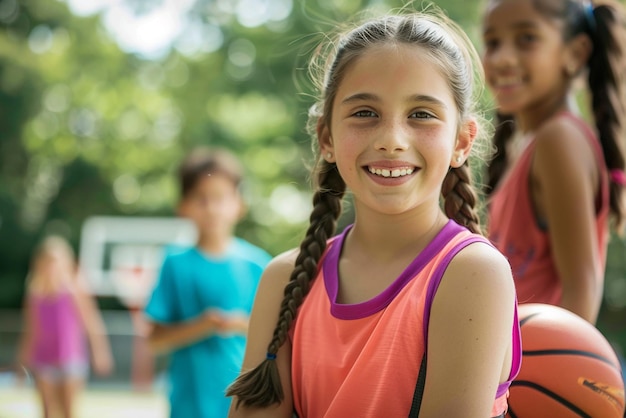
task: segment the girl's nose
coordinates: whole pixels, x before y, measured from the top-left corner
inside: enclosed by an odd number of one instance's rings
[[[410,135],[407,129],[399,122],[391,122],[385,126],[380,134],[375,141],[374,145],[377,150],[391,153],[400,151],[404,151],[408,149],[410,141]]]
[[[497,48],[487,55],[487,62],[495,66],[500,68],[505,67],[509,67],[517,65],[517,55],[513,47],[507,43],[503,43]]]

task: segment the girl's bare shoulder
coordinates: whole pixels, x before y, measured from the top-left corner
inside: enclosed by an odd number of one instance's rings
[[[296,259],[298,255],[298,249],[291,249],[278,255],[271,260],[266,267],[263,274],[262,281],[266,282],[270,282],[273,284],[286,284],[289,280],[295,265]]]
[[[289,283],[298,253],[297,249],[292,249],[278,255],[273,258],[264,269],[260,280],[255,303],[258,307],[263,306],[271,310],[273,305],[279,306],[283,298],[285,286]],[[274,317],[274,313],[272,313],[272,318]]]
[[[485,243],[475,243],[466,247],[462,250],[453,258],[447,271],[450,280],[457,280],[464,283],[468,277],[472,277],[472,286],[484,286],[491,289],[498,288],[501,290],[505,290],[509,293],[514,293],[514,286],[510,264],[504,255],[494,247]]]
[[[537,152],[554,154],[566,152],[574,148],[582,149],[587,154],[594,155],[588,152],[591,145],[590,135],[595,135],[591,127],[586,122],[574,115],[569,116],[563,115],[553,117],[541,125],[537,130],[535,134],[537,146]]]
[[[568,117],[563,116],[552,118],[541,126],[536,133],[536,147],[533,162],[533,169],[536,179],[541,179],[541,184],[548,188],[550,182],[554,183],[558,192],[558,185],[568,182],[578,183],[585,180],[595,185],[598,166],[596,154],[593,143],[595,139],[590,137],[596,133],[583,121],[574,119],[577,117]]]

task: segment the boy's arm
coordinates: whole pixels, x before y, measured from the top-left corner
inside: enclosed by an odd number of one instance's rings
[[[223,322],[217,332],[227,334],[234,335],[232,334],[246,336],[248,331],[249,321],[249,317],[246,313],[238,312],[239,313],[227,314],[223,317]]]
[[[178,299],[179,291],[177,286],[178,278],[175,257],[167,256],[163,262],[157,282],[144,310],[148,325],[148,329],[146,337],[150,346],[155,353],[162,353],[171,351],[208,337],[221,327],[224,321],[221,315],[215,310],[207,310],[203,313],[193,318],[183,318],[180,312],[182,301]]]
[[[207,337],[223,328],[225,322],[222,316],[214,311],[208,311],[203,314],[191,320],[167,324],[156,322],[148,318],[151,325],[148,332],[147,338],[152,349],[157,353],[169,352],[183,346],[185,346]]]

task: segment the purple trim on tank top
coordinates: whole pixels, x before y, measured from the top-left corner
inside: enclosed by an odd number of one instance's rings
[[[485,243],[493,247],[493,245],[486,239],[480,236],[471,236],[457,244],[446,254],[435,270],[428,285],[426,299],[424,305],[424,318],[423,323],[424,341],[428,341],[428,327],[430,314],[434,298],[437,290],[440,284],[446,269],[453,258],[463,249],[472,243],[481,242]],[[514,311],[514,318],[512,332],[512,340],[513,344],[511,366],[508,380],[498,385],[496,393],[496,399],[504,395],[509,388],[513,379],[518,375],[521,365],[521,335],[519,327],[517,308]]]
[[[514,324],[512,334],[513,346],[512,350],[511,371],[507,382],[505,382],[498,386],[497,393],[498,396],[503,395],[510,386],[511,382],[515,379],[521,370],[522,356],[522,351],[521,330],[519,324],[517,305],[517,297],[516,299],[516,308],[514,312]],[[506,385],[506,387],[502,388],[501,387]]]
[[[338,263],[345,238],[352,225],[347,226],[329,248],[323,264],[324,282],[331,306],[331,314],[338,319],[348,320],[364,318],[373,314],[387,307],[395,297],[424,267],[435,255],[439,253],[448,242],[464,228],[455,222],[450,220],[424,249],[409,265],[383,292],[371,299],[360,303],[352,304],[343,304],[337,303],[338,285],[339,281],[338,272]]]

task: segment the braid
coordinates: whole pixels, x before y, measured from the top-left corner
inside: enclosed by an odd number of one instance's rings
[[[512,136],[515,129],[513,116],[503,115],[499,113],[496,116],[496,122],[493,143],[496,151],[492,158],[487,170],[487,180],[485,190],[484,190],[487,195],[491,194],[498,184],[504,173],[506,166],[507,159],[506,150],[506,145]]]
[[[346,186],[335,165],[324,162],[319,175],[319,188],[313,199],[313,210],[310,217],[310,225],[300,246],[300,251],[291,274],[290,281],[285,287],[277,324],[272,339],[267,348],[268,356],[275,356],[287,338],[289,330],[305,297],[309,292],[311,282],[318,274],[318,263],[326,248],[327,240],[335,234],[337,220],[341,213],[341,204]],[[282,401],[284,396],[276,362],[268,358],[255,368],[240,375],[228,389],[226,396],[237,396],[236,408],[242,404],[247,407],[266,407]]]
[[[624,45],[623,33],[618,34],[617,30],[623,30],[624,23],[618,16],[614,6],[604,5],[599,5],[594,8],[593,12],[596,22],[595,29],[592,33],[594,47],[588,63],[589,68],[588,79],[593,113],[607,169],[625,171],[625,146],[622,140],[625,116],[623,83],[624,79]],[[610,186],[610,208],[619,226],[624,222],[624,186],[611,181]]]
[[[466,162],[458,168],[451,168],[448,172],[444,180],[442,187],[442,194],[445,200],[444,205],[445,212],[448,217],[453,219],[458,223],[469,228],[472,232],[481,234],[480,218],[476,209],[477,196],[471,184],[471,171]]]

